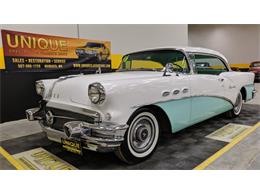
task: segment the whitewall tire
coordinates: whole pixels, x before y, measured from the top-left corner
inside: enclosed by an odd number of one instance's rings
[[[128,123],[129,127],[125,135],[125,139],[116,153],[119,158],[124,161],[130,164],[137,163],[144,160],[150,156],[154,151],[157,145],[160,133],[160,126],[155,112],[151,110],[145,109],[141,109],[135,113],[130,119]]]
[[[227,116],[230,118],[233,118],[239,116],[239,115],[241,112],[243,104],[243,99],[242,94],[240,91],[239,93],[234,104],[234,105],[233,109],[227,112]]]

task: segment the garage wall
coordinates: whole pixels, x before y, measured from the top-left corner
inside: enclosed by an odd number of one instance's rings
[[[258,42],[259,40],[258,45],[259,50],[257,51],[259,51],[258,54],[258,61],[260,61],[260,26],[259,24],[258,31]]]
[[[75,24],[61,24],[57,25],[53,24],[44,25],[36,24],[30,25],[32,24],[15,24],[11,25],[7,24],[0,24],[0,30],[4,29],[18,31],[35,33],[42,34],[53,35],[69,37],[76,38],[78,37],[77,25]],[[2,47],[2,37],[0,40],[0,47]]]
[[[197,46],[204,47],[217,50],[224,54],[228,59],[231,64],[248,64],[253,61],[259,58],[260,49],[259,32],[260,25],[188,25],[189,41],[189,46]]]
[[[179,25],[79,25],[79,33],[81,38],[99,39],[110,40],[112,43],[112,53],[116,53],[123,54],[134,51],[149,48],[164,46],[174,46],[179,45],[184,46],[188,45],[188,25],[184,24]]]
[[[59,24],[47,25],[4,25],[0,24],[0,30],[4,29],[20,31],[36,33],[51,35],[54,35],[78,38],[76,37],[82,38],[102,40],[108,40],[112,42],[112,53],[118,54],[122,54],[142,49],[156,47],[174,45],[179,45],[184,46],[188,45],[188,25],[185,24],[181,25],[110,25],[112,24],[104,25],[103,24],[97,25],[82,24],[78,25],[74,24],[64,25]],[[2,38],[0,41],[0,47],[2,47]]]

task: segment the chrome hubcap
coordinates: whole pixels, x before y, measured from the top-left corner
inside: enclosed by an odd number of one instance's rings
[[[130,130],[130,144],[133,150],[138,153],[142,153],[148,150],[151,146],[154,140],[155,136],[155,126],[151,118],[150,118],[146,116],[142,116],[135,121]]]
[[[243,101],[242,102],[242,97],[241,93],[240,93],[237,98],[234,106],[234,112],[235,114],[239,114],[241,110]]]

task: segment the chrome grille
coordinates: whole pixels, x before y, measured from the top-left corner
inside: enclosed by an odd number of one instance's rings
[[[44,121],[44,125],[49,126],[54,129],[61,131],[65,130],[64,129],[64,124],[70,121],[83,121],[89,123],[94,124],[95,120],[94,117],[81,114],[72,112],[71,111],[63,110],[55,108],[46,107],[45,111],[46,113],[50,111],[52,113],[53,117],[53,124],[49,125],[47,123],[45,119]]]

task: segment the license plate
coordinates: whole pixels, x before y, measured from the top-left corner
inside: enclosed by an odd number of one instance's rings
[[[73,153],[80,155],[82,155],[82,147],[80,142],[75,140],[70,140],[61,138],[62,147],[66,150]]]

